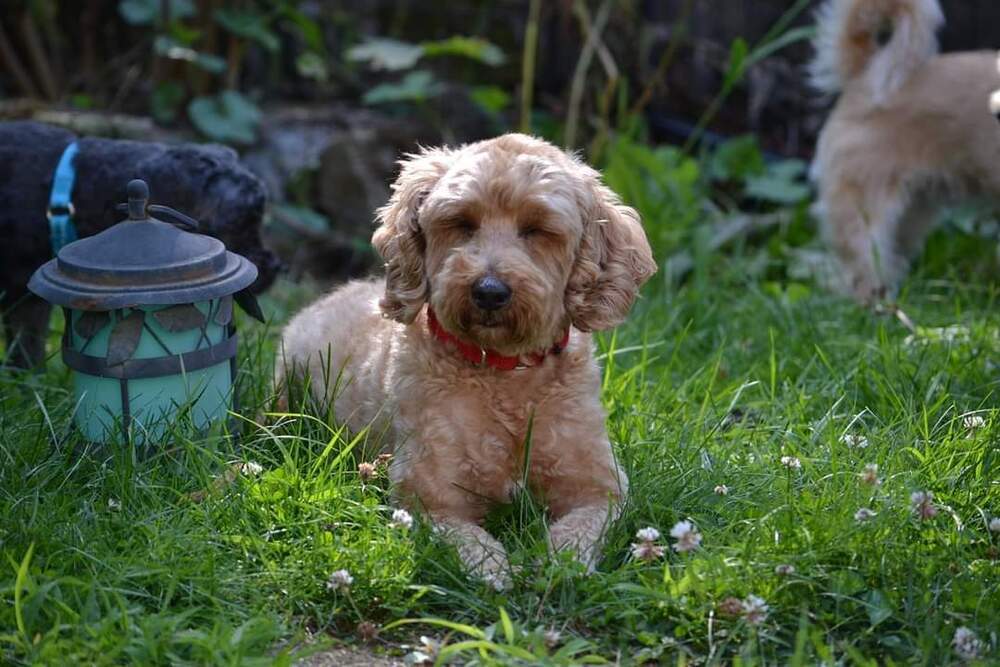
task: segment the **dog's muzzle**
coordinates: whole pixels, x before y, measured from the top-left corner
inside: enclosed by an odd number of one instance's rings
[[[475,306],[485,311],[497,311],[508,305],[511,301],[513,292],[510,287],[495,275],[489,274],[475,281],[471,287],[472,300]]]

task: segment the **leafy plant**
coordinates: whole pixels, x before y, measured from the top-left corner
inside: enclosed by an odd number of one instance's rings
[[[295,57],[296,70],[302,77],[324,82],[329,76],[321,30],[315,21],[298,10],[296,0],[245,3],[238,8],[226,7],[218,8],[206,19],[198,18],[192,0],[121,0],[118,5],[119,14],[130,24],[153,30],[152,51],[155,57],[185,65],[188,69],[184,75],[159,80],[153,88],[150,100],[151,113],[158,122],[169,123],[179,119],[186,100],[187,115],[193,126],[208,139],[247,145],[255,140],[260,118],[259,110],[249,97],[238,90],[243,55],[248,48],[256,47],[273,58],[281,51],[280,26],[300,36],[304,47]],[[221,32],[228,41],[227,59],[206,48],[209,33]]]
[[[368,39],[361,43],[350,48],[346,54],[349,61],[368,63],[372,69],[394,71],[406,70],[416,65],[421,58],[451,56],[466,58],[491,66],[499,66],[505,62],[505,57],[501,49],[485,39],[459,36],[454,36],[447,39],[435,41],[427,41],[415,44],[393,39],[376,37]]]
[[[261,13],[247,10],[223,9],[217,9],[213,16],[217,23],[233,34],[257,43],[272,53],[279,50],[279,40],[276,34],[271,30],[269,17]]]
[[[255,140],[257,128],[261,119],[261,113],[257,106],[236,90],[227,90],[215,96],[203,96],[195,98],[188,107],[188,114],[193,124],[204,134],[216,140],[238,144],[249,144]]]
[[[740,184],[746,196],[768,204],[790,206],[802,203],[809,199],[811,191],[806,179],[807,166],[803,161],[794,159],[766,161],[755,136],[746,135],[725,142],[706,161],[709,176],[716,182],[734,182]]]
[[[365,63],[372,69],[393,72],[410,71],[421,59],[451,56],[472,60],[490,66],[497,66],[505,63],[505,57],[499,47],[481,38],[454,36],[443,40],[427,41],[416,44],[380,37],[370,38],[348,49],[346,56],[349,61]],[[367,91],[361,99],[367,104],[380,104],[406,102],[420,104],[444,91],[444,86],[428,69],[419,69],[408,72],[400,81],[382,83]],[[480,102],[494,113],[510,103],[501,89],[480,90]]]
[[[804,180],[807,170],[807,166],[802,160],[783,160],[768,165],[763,174],[749,176],[746,180],[746,194],[759,200],[773,204],[790,206],[807,201],[811,194],[810,188]]]
[[[443,91],[443,85],[435,80],[431,72],[424,70],[416,70],[406,74],[404,78],[398,83],[383,83],[367,91],[363,96],[362,100],[367,104],[378,104],[404,102],[410,102],[421,103]]]

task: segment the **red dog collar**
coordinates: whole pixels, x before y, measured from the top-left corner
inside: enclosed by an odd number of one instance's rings
[[[569,341],[570,333],[568,327],[560,340],[547,350],[542,352],[519,356],[505,356],[493,351],[462,341],[444,329],[431,308],[427,308],[427,315],[428,329],[435,338],[440,341],[453,344],[460,354],[471,363],[477,366],[485,366],[504,371],[527,368],[540,365],[549,354],[559,354],[565,349]]]

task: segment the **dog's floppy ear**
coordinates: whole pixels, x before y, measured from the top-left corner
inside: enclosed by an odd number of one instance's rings
[[[388,203],[376,212],[376,221],[380,224],[371,241],[385,263],[386,275],[385,293],[380,302],[380,308],[385,316],[406,324],[411,323],[420,311],[428,295],[428,283],[424,268],[425,238],[419,223],[419,209],[425,197],[447,170],[453,153],[447,149],[423,149],[420,153],[408,155],[401,163],[401,172],[392,187],[393,193]]]
[[[584,232],[567,288],[566,303],[573,325],[581,331],[603,330],[616,326],[624,320],[636,297],[640,287],[658,270],[638,215],[634,209],[623,204],[617,194],[601,183],[599,175],[588,167],[582,167],[590,183],[588,196],[584,204]]]

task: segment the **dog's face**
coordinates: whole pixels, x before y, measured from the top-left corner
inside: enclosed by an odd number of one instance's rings
[[[258,268],[258,276],[251,288],[254,293],[261,293],[271,286],[282,267],[280,259],[262,243],[261,232],[266,205],[266,196],[262,183],[257,188],[251,184],[254,177],[234,170],[233,173],[226,173],[213,179],[210,191],[207,196],[200,198],[198,204],[199,208],[192,213],[201,223],[205,232],[221,240],[230,251],[242,255]]]
[[[934,30],[943,22],[943,13],[937,0],[842,0],[848,5],[847,26],[844,36],[848,43],[840,45],[839,52],[844,55],[848,78],[858,76],[865,70],[875,53],[894,41],[916,44],[933,38],[933,32],[927,35],[909,33],[913,25],[928,25]]]
[[[445,328],[462,339],[511,355],[547,348],[571,322],[581,330],[604,329],[622,321],[642,284],[657,270],[636,212],[622,204],[592,169],[548,143],[521,135],[508,135],[456,149],[429,149],[404,161],[391,201],[377,213],[381,225],[372,239],[387,265],[386,293],[380,305],[387,316],[410,323],[428,301]]]

